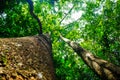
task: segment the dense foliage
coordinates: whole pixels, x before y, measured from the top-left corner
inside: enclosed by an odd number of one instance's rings
[[[93,72],[81,59],[72,49],[68,47],[68,45],[63,42],[59,37],[60,32],[65,37],[80,43],[82,47],[83,47],[96,55],[113,63],[120,66],[120,0],[73,0],[75,1],[67,0],[37,0],[33,0],[34,2],[34,11],[41,20],[42,21],[43,31],[45,33],[49,33],[51,36],[53,52],[54,64],[55,65],[57,78],[60,80],[100,80]],[[17,0],[6,1],[6,2],[3,0],[3,3],[1,0],[0,5],[1,5],[0,10],[0,37],[13,37],[28,36],[37,34],[39,32],[37,32],[39,28],[37,21],[31,16],[29,12],[28,5],[25,0],[21,0],[20,2],[16,2]],[[81,10],[81,14],[78,14],[78,16],[75,16],[75,13],[79,13]],[[79,16],[82,14],[81,18]]]

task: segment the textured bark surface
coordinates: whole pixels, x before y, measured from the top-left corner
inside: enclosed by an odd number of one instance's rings
[[[45,36],[42,35],[40,36],[23,37],[19,38],[1,38],[0,41],[0,80],[55,80],[55,74],[52,60],[51,49],[51,43],[49,39]]]
[[[88,51],[82,48],[78,43],[71,41],[70,40],[65,38],[61,36],[61,39],[65,41],[65,42],[69,44],[69,47],[70,45],[73,49],[83,60],[97,75],[103,80],[120,80],[120,67],[117,66],[105,60],[99,58],[94,55]]]

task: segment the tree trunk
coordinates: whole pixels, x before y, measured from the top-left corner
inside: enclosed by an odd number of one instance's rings
[[[120,67],[117,66],[105,60],[99,58],[94,55],[81,47],[78,43],[71,41],[70,40],[65,38],[61,36],[60,36],[62,40],[63,40],[67,43],[68,43],[71,48],[72,46],[72,48],[83,60],[98,76],[103,80],[120,80]]]
[[[47,39],[49,38],[43,35],[38,36],[25,37],[17,38],[1,38],[0,41],[0,80],[55,80],[55,74],[53,66],[52,57],[51,53],[52,55],[51,49],[52,49],[50,40]]]

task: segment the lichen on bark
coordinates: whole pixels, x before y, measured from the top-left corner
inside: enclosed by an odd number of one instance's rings
[[[53,65],[51,54],[51,43],[47,43],[49,42],[49,40],[47,41],[43,36],[30,36],[30,37],[12,38],[0,38],[0,80],[8,80],[13,79],[18,80],[16,79],[27,80],[55,80],[54,70]]]

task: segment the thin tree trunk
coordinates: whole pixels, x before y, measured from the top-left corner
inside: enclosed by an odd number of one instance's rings
[[[103,80],[120,80],[120,67],[117,66],[105,60],[99,58],[94,55],[88,51],[82,48],[78,43],[71,41],[70,40],[65,38],[62,36],[60,36],[62,40],[63,40],[67,43],[68,43],[71,48],[72,46],[72,48],[83,60],[98,76]]]

